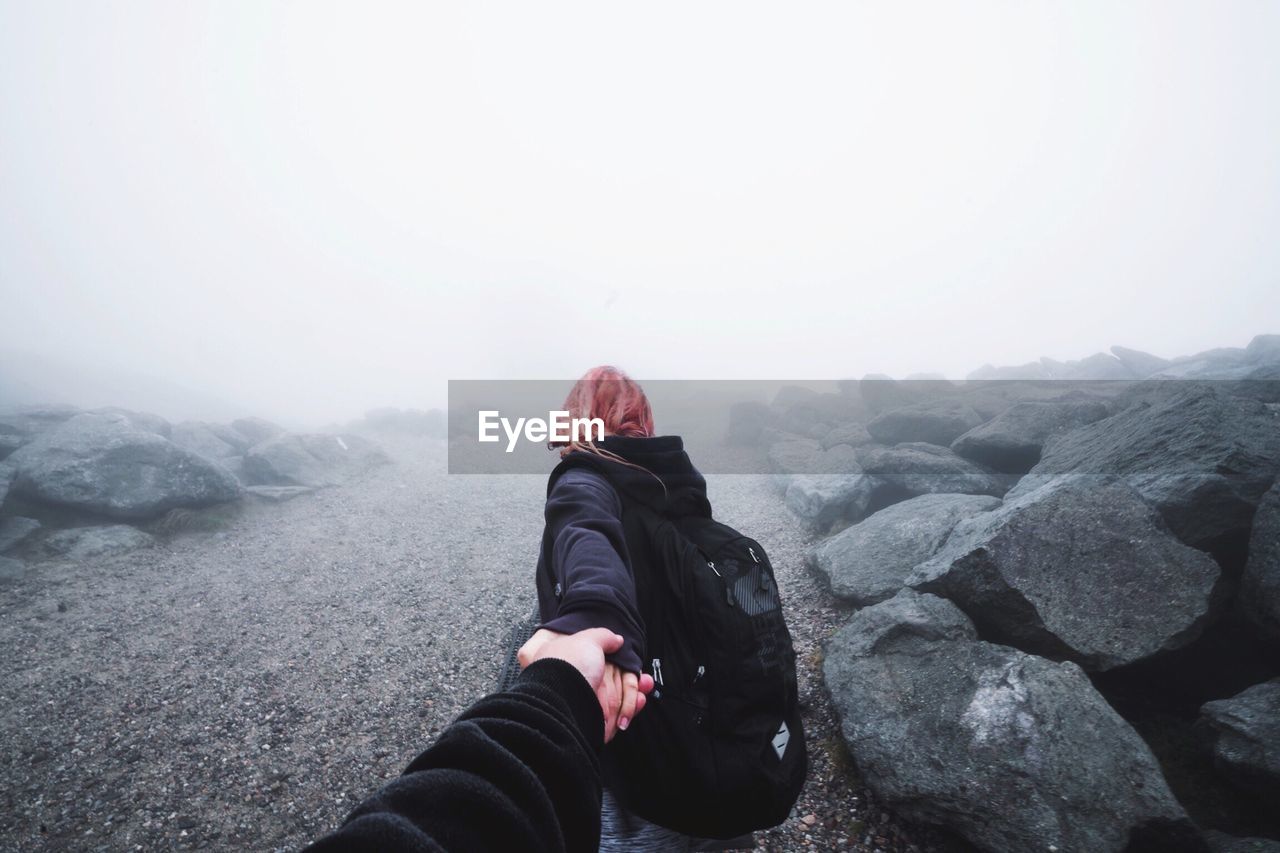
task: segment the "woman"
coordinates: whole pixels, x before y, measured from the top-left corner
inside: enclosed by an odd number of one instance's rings
[[[644,639],[631,553],[629,555],[619,488],[632,500],[647,504],[667,515],[711,515],[704,480],[689,460],[679,436],[655,437],[652,409],[641,387],[618,368],[603,366],[588,371],[572,388],[563,406],[571,418],[598,418],[605,424],[603,441],[577,440],[561,447],[561,457],[587,452],[610,461],[610,479],[590,467],[571,467],[553,480],[546,501],[543,545],[538,568],[538,590],[541,625],[520,653],[521,664],[533,658],[540,646],[553,638],[589,627],[604,627],[624,637],[622,648],[608,656],[605,685],[620,695],[616,718],[606,721],[607,739],[616,731],[625,731],[635,715]],[[609,782],[627,769],[612,762],[607,748],[604,763],[605,792],[601,850],[689,850],[695,840],[630,815],[617,801]]]

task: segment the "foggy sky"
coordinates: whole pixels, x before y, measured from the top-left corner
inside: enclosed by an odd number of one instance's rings
[[[372,405],[443,405],[446,378],[572,378],[594,363],[619,363],[641,378],[814,378],[938,371],[959,377],[982,364],[1077,358],[1119,343],[1172,357],[1280,330],[1280,53],[1280,2],[724,4],[68,2],[0,0],[0,347],[179,384],[263,415],[315,421],[349,417]]]

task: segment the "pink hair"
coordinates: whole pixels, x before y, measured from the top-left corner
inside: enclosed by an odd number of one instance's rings
[[[641,437],[651,437],[656,434],[651,406],[641,386],[620,369],[612,366],[598,366],[589,370],[576,382],[566,398],[563,408],[571,418],[598,418],[603,422],[606,435]],[[647,470],[595,445],[589,435],[582,440],[575,434],[572,441],[562,446],[561,457],[575,451],[591,452],[641,470]]]
[[[648,400],[641,386],[620,369],[610,366],[599,366],[589,370],[575,383],[563,405],[571,418],[598,418],[603,421],[606,434],[639,437],[652,437],[655,432],[652,411]]]

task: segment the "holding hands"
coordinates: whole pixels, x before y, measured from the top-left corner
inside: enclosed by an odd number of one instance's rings
[[[621,730],[625,730],[645,705],[647,695],[653,688],[652,676],[621,671],[615,664],[606,661],[605,656],[620,649],[624,641],[623,637],[603,628],[592,628],[568,635],[544,629],[538,631],[518,651],[518,661],[522,669],[537,660],[549,657],[565,660],[579,670],[595,692],[604,717],[606,744]]]

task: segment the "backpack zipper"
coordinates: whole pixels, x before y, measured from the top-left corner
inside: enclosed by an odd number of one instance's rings
[[[723,583],[724,579],[723,576],[715,566],[714,562],[708,560],[707,564],[721,581],[725,592],[726,603],[731,607],[735,606],[735,602],[733,597],[731,588],[727,583]]]
[[[748,550],[751,556],[755,563],[760,564],[761,561],[754,551],[753,547],[749,546]]]
[[[662,675],[661,662],[659,658],[654,658],[651,663],[651,667],[655,685],[659,687],[664,686],[663,676]]]

